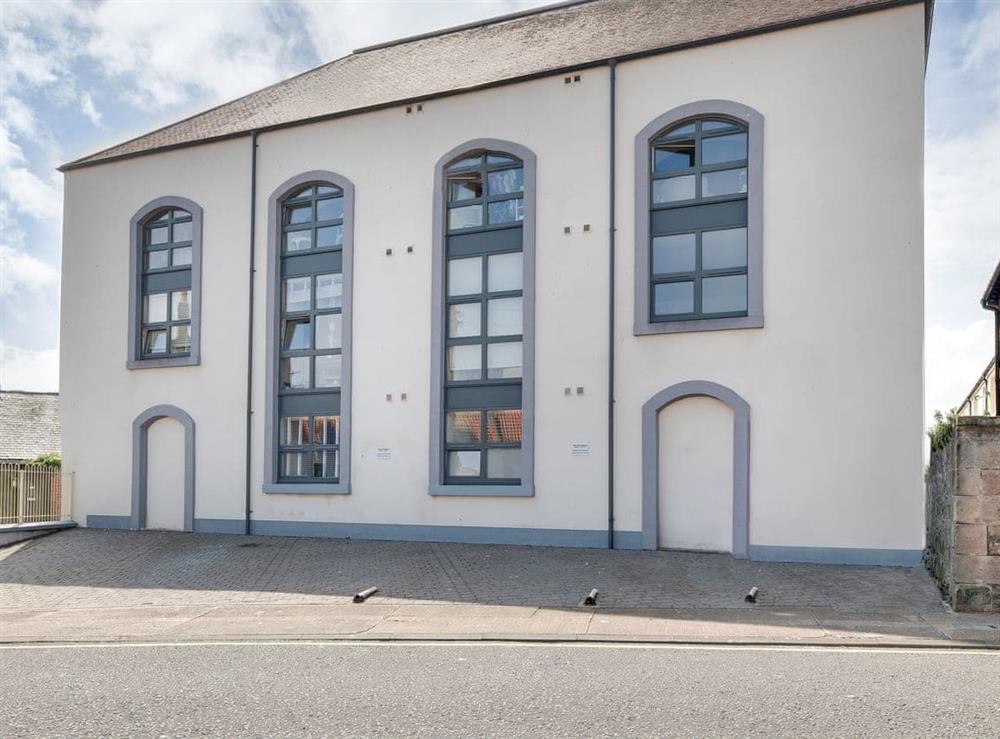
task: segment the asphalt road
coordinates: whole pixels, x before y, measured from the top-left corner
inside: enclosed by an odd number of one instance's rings
[[[388,736],[752,736],[769,737],[1000,736],[1000,652],[694,647],[625,645],[601,646],[498,644],[306,644],[302,643],[0,648],[0,734],[7,739],[28,736]]]

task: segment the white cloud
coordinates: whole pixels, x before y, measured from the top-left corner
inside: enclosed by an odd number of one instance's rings
[[[0,343],[0,387],[6,390],[45,391],[59,390],[59,361],[57,349],[31,350],[7,344]]]
[[[85,116],[96,126],[100,127],[102,123],[102,118],[101,113],[97,110],[91,94],[85,91],[81,95],[80,99],[81,109]]]
[[[984,317],[960,328],[952,328],[939,325],[928,326],[925,337],[926,373],[925,377],[926,417],[929,424],[934,410],[944,411],[958,406],[966,396],[989,362],[993,349],[993,318],[983,312]]]
[[[27,292],[43,291],[58,287],[60,274],[57,268],[23,251],[18,250],[6,244],[0,244],[0,296],[7,298]]]

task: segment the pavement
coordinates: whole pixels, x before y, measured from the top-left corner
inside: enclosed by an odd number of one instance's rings
[[[955,614],[943,606],[935,584],[923,569],[746,562],[727,555],[267,537],[74,529],[0,549],[0,643],[30,643],[147,641],[176,643],[265,639],[296,640],[498,640],[581,642],[606,641],[1000,648],[1000,616]],[[363,604],[352,603],[353,593],[373,585],[380,590]],[[600,590],[596,608],[581,604],[591,587]],[[742,597],[753,584],[760,588],[757,604],[745,603]]]
[[[137,644],[0,646],[0,732],[5,738],[63,736],[271,736],[586,737],[609,736],[668,737],[996,737],[1000,731],[997,698],[1000,653],[994,651],[626,644],[409,642],[351,643],[259,643],[158,645]]]

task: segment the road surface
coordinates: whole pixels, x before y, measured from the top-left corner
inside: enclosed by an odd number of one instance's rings
[[[471,736],[752,736],[767,737],[1000,736],[1000,652],[949,650],[824,649],[765,647],[392,642],[388,643],[281,643],[138,645],[80,645],[0,648],[0,734],[6,738],[52,736]]]

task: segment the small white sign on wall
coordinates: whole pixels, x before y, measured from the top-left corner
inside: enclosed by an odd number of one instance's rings
[[[577,457],[588,456],[590,455],[590,450],[591,446],[589,442],[575,442],[571,444],[571,456]]]
[[[375,450],[375,460],[391,460],[392,456],[391,448],[385,447],[377,447]]]

